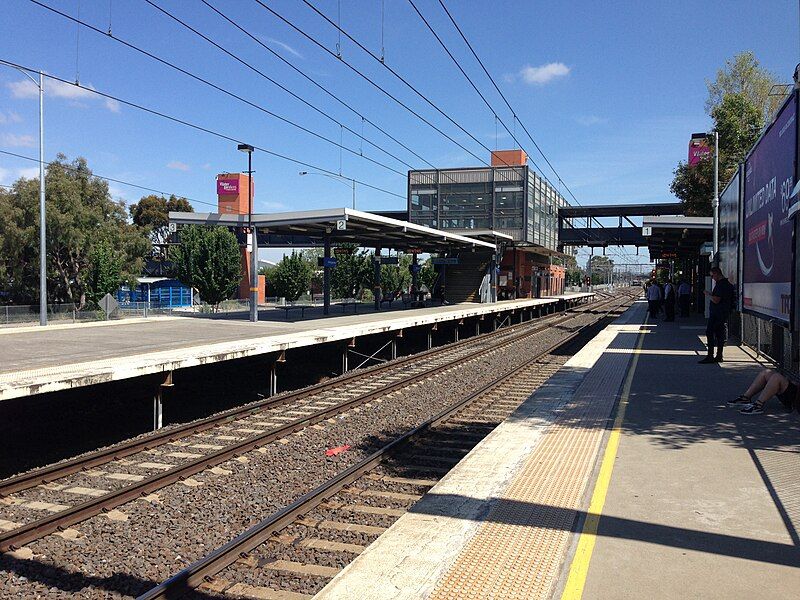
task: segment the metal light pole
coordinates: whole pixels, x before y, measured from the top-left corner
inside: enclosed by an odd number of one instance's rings
[[[46,326],[48,321],[47,314],[47,291],[46,270],[47,266],[46,245],[46,217],[45,194],[44,161],[44,130],[43,107],[43,73],[39,71],[38,82],[25,70],[11,63],[0,60],[0,64],[8,66],[22,73],[36,85],[39,91],[39,203],[40,225],[40,320],[40,326]]]
[[[719,250],[719,133],[715,129],[714,134],[715,145],[714,168],[714,196],[712,201],[713,213],[713,262],[714,266],[718,266],[719,262],[718,254]]]
[[[321,172],[311,171],[302,171],[298,173],[300,176],[311,175],[321,175],[342,183],[345,184],[345,182],[350,182],[352,187],[352,207],[355,211],[356,207],[356,183],[355,179],[345,177],[341,176],[333,175]]]
[[[253,199],[252,194],[253,190],[252,175],[252,154],[254,150],[254,146],[247,144],[239,144],[237,149],[248,154],[248,226],[250,231],[251,239],[250,274],[250,322],[258,322],[258,283],[257,260],[258,246],[256,229],[253,225]]]

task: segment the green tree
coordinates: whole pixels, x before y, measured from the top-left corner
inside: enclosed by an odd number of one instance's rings
[[[150,249],[150,243],[141,230],[128,222],[124,203],[112,201],[107,182],[93,176],[84,158],[78,158],[69,163],[63,154],[59,154],[56,160],[47,166],[45,186],[46,201],[48,302],[71,303],[78,308],[83,308],[87,301],[87,280],[91,266],[91,257],[94,246],[102,241],[111,247],[120,265],[120,280],[131,282],[140,275],[144,258]],[[35,303],[39,295],[38,271],[39,267],[38,236],[38,179],[21,178],[13,185],[10,191],[0,194],[0,286],[8,292],[7,301],[15,303]]]
[[[269,281],[275,294],[290,301],[296,300],[309,289],[309,285],[313,271],[308,261],[304,259],[303,254],[292,251],[291,255],[285,255],[281,261],[270,272]]]
[[[435,270],[430,258],[424,262],[418,275],[418,279],[420,287],[424,285],[431,292],[432,292],[439,274]]]
[[[713,115],[714,109],[724,101],[725,97],[731,94],[739,94],[746,98],[762,114],[762,119],[766,120],[770,118],[785,100],[785,96],[771,94],[774,85],[778,82],[776,76],[762,67],[752,51],[744,51],[727,60],[724,67],[718,70],[716,77],[713,81],[706,80],[708,95],[705,108],[708,115]]]
[[[614,261],[608,257],[603,255],[593,255],[589,258],[587,269],[591,275],[592,284],[594,285],[604,283],[607,281],[608,277],[607,273],[613,269]]]
[[[403,254],[399,256],[397,265],[381,265],[381,287],[384,292],[392,292],[401,291],[409,288],[411,284],[411,274],[409,268],[412,263],[412,255],[408,254]]]
[[[364,250],[358,251],[354,244],[341,245],[352,249],[352,254],[337,256],[337,265],[331,272],[331,292],[333,297],[342,298],[355,298],[362,289],[371,289],[372,285],[373,271],[371,254]]]
[[[214,227],[189,226],[180,231],[181,244],[171,248],[170,256],[174,262],[178,279],[186,285],[197,289],[202,300],[216,307],[224,300],[229,298],[237,287],[242,278],[240,249],[235,235],[226,228]]]
[[[713,110],[714,129],[719,133],[719,184],[720,192],[735,173],[738,164],[757,140],[763,123],[762,114],[747,97],[739,93],[729,93]],[[691,216],[711,216],[714,187],[714,162],[713,153],[692,167],[685,162],[680,162],[676,168],[670,190],[684,205],[684,213]]]
[[[131,205],[129,211],[134,224],[149,231],[153,244],[159,245],[165,244],[169,236],[168,226],[169,220],[169,212],[194,212],[193,208],[187,199],[173,195],[168,198],[161,196],[149,195],[141,198],[139,202]]]
[[[87,298],[92,305],[97,306],[102,298],[108,293],[112,294],[119,289],[122,282],[122,260],[107,241],[102,241],[94,245],[89,256],[90,266],[86,284],[87,292]]]

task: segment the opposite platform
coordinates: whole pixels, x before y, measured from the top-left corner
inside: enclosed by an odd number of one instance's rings
[[[594,339],[475,449],[316,597],[325,600],[360,598],[382,599],[555,598],[792,598],[800,585],[800,556],[796,526],[800,512],[800,429],[797,414],[783,414],[776,400],[765,416],[746,416],[724,405],[726,398],[738,395],[761,367],[739,348],[727,348],[728,361],[720,365],[697,365],[704,352],[702,322],[696,319],[667,323],[645,323],[645,304],[640,302]]]
[[[570,294],[563,296],[539,299],[526,299],[485,304],[468,303],[425,308],[361,313],[295,321],[286,320],[280,310],[266,311],[267,319],[254,323],[238,319],[181,318],[138,320],[106,326],[87,325],[9,332],[0,336],[0,400],[56,391],[200,365],[403,329],[532,308],[575,303],[591,298],[594,294]]]

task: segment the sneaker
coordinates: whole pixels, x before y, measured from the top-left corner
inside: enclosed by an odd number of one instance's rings
[[[763,406],[756,403],[749,403],[742,407],[739,412],[745,414],[762,414],[764,411]]]
[[[708,364],[717,363],[716,359],[712,356],[706,356],[705,358],[697,362],[700,364]]]
[[[751,399],[743,395],[740,395],[740,396],[734,399],[729,399],[727,402],[728,405],[743,404],[749,404],[751,403]]]

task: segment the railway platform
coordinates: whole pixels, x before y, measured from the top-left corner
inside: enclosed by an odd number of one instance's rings
[[[236,314],[215,318],[191,317],[164,318],[0,330],[0,401],[155,374],[167,374],[178,369],[347,340],[355,340],[370,335],[479,320],[501,319],[523,319],[576,305],[591,299],[594,293],[574,293],[537,299],[524,299],[484,304],[470,303],[404,309],[399,306],[376,311],[369,305],[362,305],[357,314],[342,312],[323,317],[320,308],[307,309],[303,317],[275,309],[260,311],[259,323],[251,323]]]
[[[762,366],[748,350],[729,346],[722,364],[702,365],[704,324],[700,318],[648,322],[645,302],[638,302],[573,357],[367,549],[314,597],[321,600],[368,598],[376,600],[444,599],[627,598],[793,598],[800,584],[800,419],[773,399],[762,415],[744,415],[725,403],[742,392]]]

